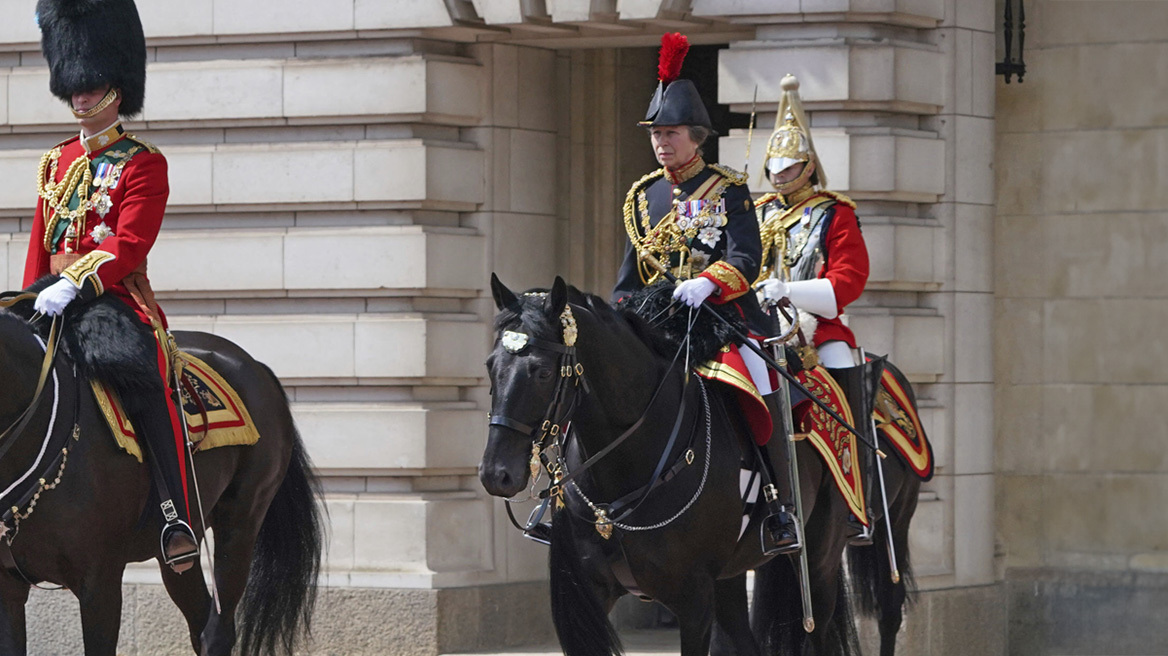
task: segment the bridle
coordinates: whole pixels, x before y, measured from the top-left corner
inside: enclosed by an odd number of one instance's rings
[[[559,378],[543,417],[538,424],[532,425],[501,414],[489,414],[489,425],[506,427],[525,435],[533,441],[529,465],[532,480],[528,499],[507,499],[506,508],[510,521],[527,536],[542,541],[532,533],[554,501],[557,509],[564,507],[564,489],[569,484],[579,493],[575,480],[628,439],[644,424],[652,408],[670,379],[669,375],[686,345],[679,348],[641,415],[629,428],[569,473],[566,468],[563,439],[582,394],[587,394],[590,390],[576,352],[577,326],[570,304],[566,304],[559,318],[563,329],[563,344],[533,337],[521,332],[504,330],[499,340],[508,353],[519,354],[530,348],[546,350],[559,354]],[[694,462],[693,450],[688,448],[671,468],[666,468],[667,461],[677,441],[687,404],[687,382],[670,436],[649,483],[602,508],[583,497],[596,516],[590,520],[602,537],[608,539],[616,522],[636,510],[657,486],[671,479],[682,469]],[[510,502],[538,499],[541,503],[531,514],[526,525],[521,525],[514,516]],[[549,474],[549,486],[538,493],[533,493],[544,470]],[[556,449],[558,454],[553,458],[547,454]],[[538,292],[527,296],[543,296],[547,294]]]
[[[522,332],[506,330],[499,338],[504,349],[513,354],[523,353],[530,348],[548,351],[559,354],[559,376],[551,399],[541,419],[533,425],[501,414],[489,414],[489,426],[499,425],[516,431],[533,440],[529,465],[532,481],[532,490],[537,484],[541,471],[546,470],[553,480],[553,486],[538,496],[542,501],[559,495],[562,489],[556,479],[558,466],[548,455],[549,442],[554,443],[566,429],[577,407],[581,395],[589,392],[583,366],[578,360],[575,346],[577,334],[576,322],[570,306],[566,304],[560,315],[560,320],[563,327],[563,344],[534,337]]]

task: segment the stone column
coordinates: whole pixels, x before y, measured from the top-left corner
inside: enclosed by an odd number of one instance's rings
[[[759,177],[784,74],[796,74],[830,186],[855,199],[871,258],[871,275],[865,295],[848,309],[860,344],[876,353],[887,353],[915,385],[936,458],[937,476],[923,487],[910,539],[916,579],[935,610],[909,615],[906,626],[908,653],[953,653],[954,645],[928,634],[926,623],[941,621],[962,625],[962,613],[976,612],[994,624],[1004,625],[996,588],[944,593],[941,589],[994,583],[992,331],[993,103],[993,2],[966,3],[938,0],[920,3],[833,3],[831,8],[786,7],[797,3],[748,3],[694,0],[695,13],[726,16],[755,26],[755,40],[735,41],[720,55],[719,100],[747,113],[757,84],[759,117],[751,148],[752,185],[757,193],[770,189]],[[736,130],[722,140],[723,162],[740,168],[745,152],[745,130]]]

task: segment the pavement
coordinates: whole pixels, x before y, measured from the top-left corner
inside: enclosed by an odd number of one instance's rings
[[[677,629],[661,629],[659,630],[637,630],[619,632],[626,656],[657,656],[663,654],[679,654],[679,635]],[[556,642],[543,645],[512,648],[496,651],[455,654],[446,656],[561,656],[563,652]]]

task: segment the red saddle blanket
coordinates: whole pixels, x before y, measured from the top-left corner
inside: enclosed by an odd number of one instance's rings
[[[884,370],[873,413],[878,429],[882,432],[887,441],[910,469],[925,481],[930,480],[933,474],[934,462],[931,446],[927,439],[908,382],[888,369]]]
[[[180,391],[190,439],[201,450],[231,445],[251,445],[258,441],[259,435],[249,414],[238,394],[220,375],[205,362],[187,353],[179,353],[183,363],[183,376],[187,384]],[[94,395],[118,445],[141,462],[142,454],[134,429],[116,395],[102,383],[90,382]],[[191,395],[192,390],[198,397],[198,403]]]
[[[860,474],[861,470],[856,438],[818,405],[806,401],[808,409],[803,422],[806,433],[802,433],[820,454],[832,475],[838,489],[852,513],[864,523],[868,521],[865,506],[864,481]],[[840,386],[827,370],[821,366],[799,373],[800,380],[807,389],[851,426],[856,427],[856,420]]]

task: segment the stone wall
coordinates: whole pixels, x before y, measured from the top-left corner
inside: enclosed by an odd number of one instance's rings
[[[428,653],[545,638],[546,626],[528,635],[498,622],[494,610],[519,598],[540,605],[545,553],[510,529],[500,501],[485,498],[475,478],[488,399],[481,365],[491,338],[487,275],[496,270],[512,287],[546,286],[557,272],[593,292],[608,290],[621,252],[619,206],[628,185],[652,166],[642,133],[634,126],[652,86],[653,49],[662,31],[681,29],[699,43],[729,45],[719,55],[717,98],[745,114],[757,83],[760,111],[750,170],[759,172],[783,73],[799,74],[831,186],[856,198],[873,258],[869,291],[851,309],[852,324],[869,351],[888,353],[916,385],[939,466],[913,522],[912,549],[925,600],[909,617],[910,625],[974,617],[993,602],[993,474],[991,333],[993,156],[993,3],[950,0],[842,0],[823,4],[784,0],[560,0],[544,3],[513,0],[250,0],[194,0],[178,16],[165,3],[141,2],[151,56],[146,114],[131,127],[162,147],[171,162],[172,204],[151,265],[151,277],[176,328],[208,330],[233,339],[271,365],[290,390],[297,419],[325,484],[332,527],[322,616],[346,653]],[[30,182],[0,188],[0,278],[18,287],[33,199],[32,176],[39,153],[75,130],[64,107],[49,97],[29,0],[14,0],[13,19],[0,27],[0,175]],[[364,612],[394,613],[420,608],[404,626],[411,637],[338,628]],[[153,565],[130,568],[127,598],[160,599]],[[719,143],[723,163],[741,166],[746,134],[732,130]],[[149,630],[125,629],[126,653],[159,653]],[[154,601],[126,609],[127,627],[149,625]],[[58,597],[37,607],[50,617],[66,604]],[[72,627],[37,618],[38,627]]]
[[[997,524],[1000,565],[1011,588],[1011,636],[1020,653],[1161,653],[1168,638],[1168,628],[1151,600],[1154,579],[1168,567],[1168,529],[1159,507],[1168,496],[1168,432],[1162,417],[1168,394],[1168,357],[1159,335],[1168,310],[1164,293],[1168,264],[1163,255],[1168,233],[1168,187],[1164,183],[1168,119],[1161,93],[1166,77],[1168,7],[1164,3],[1027,1],[1025,83],[998,84],[995,340],[997,419]]]

